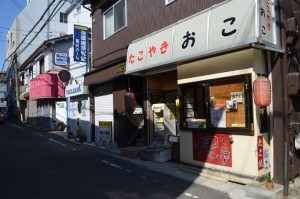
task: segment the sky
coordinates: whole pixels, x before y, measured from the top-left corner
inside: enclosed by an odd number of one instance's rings
[[[2,70],[6,71],[6,63],[3,69],[3,66],[4,62],[6,58],[6,37],[7,33],[12,25],[14,21],[14,20],[27,4],[27,0],[3,0],[5,1],[1,1],[0,12],[0,71]]]

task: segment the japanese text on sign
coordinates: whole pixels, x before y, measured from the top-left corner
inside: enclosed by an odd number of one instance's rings
[[[85,62],[87,62],[88,58],[88,28],[83,26],[75,25],[74,26],[74,61]]]
[[[193,132],[193,159],[196,160],[208,163],[224,166],[231,167],[232,165],[232,151],[229,136],[228,134],[213,133],[215,134],[207,133]]]
[[[167,27],[151,34],[143,38],[133,41],[129,46],[127,54],[126,72],[132,72],[171,63],[178,61],[187,60],[192,57],[199,56],[223,49],[227,49],[246,44],[260,41],[264,43],[265,41],[273,47],[277,45],[275,37],[275,28],[273,28],[274,18],[272,10],[274,6],[272,3],[273,0],[263,0],[259,1],[253,0],[233,0],[220,4],[186,19],[180,21],[173,25]],[[261,8],[260,13],[257,9],[258,5]],[[259,17],[260,23],[256,22]],[[261,27],[256,25],[261,24]]]
[[[259,137],[258,135],[257,141],[257,145],[258,161],[258,170],[260,170],[264,168],[264,158],[263,143],[263,137],[261,134]]]

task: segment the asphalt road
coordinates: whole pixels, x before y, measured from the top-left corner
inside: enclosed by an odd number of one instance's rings
[[[178,198],[182,199],[184,198],[195,199],[199,198],[208,199],[224,199],[229,198],[227,194],[177,178],[152,171],[129,162],[100,152],[96,149],[83,145],[74,143],[47,132],[13,124],[7,123],[0,125],[0,199],[7,199],[103,199],[107,198],[112,199],[119,199],[152,198],[159,199]]]

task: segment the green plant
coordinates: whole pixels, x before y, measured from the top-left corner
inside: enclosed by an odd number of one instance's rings
[[[270,175],[271,174],[266,174],[265,177],[266,182],[273,182],[273,180]]]
[[[64,122],[58,122],[58,125],[63,125],[64,126],[65,125]]]

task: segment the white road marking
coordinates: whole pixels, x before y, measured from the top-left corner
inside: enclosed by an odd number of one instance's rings
[[[51,141],[52,141],[59,144],[63,146],[68,146],[66,144],[62,143],[51,138],[48,139]],[[49,138],[45,136],[37,132],[33,132],[33,133],[42,137]],[[75,150],[77,149],[73,149],[71,150]]]
[[[112,163],[108,162],[110,161],[102,160],[102,162],[111,166],[115,168],[117,168],[122,170],[124,169],[120,166],[116,164]]]
[[[9,124],[11,125],[18,128],[23,129],[24,129],[24,128],[14,124]]]
[[[45,136],[37,132],[33,132],[33,133],[38,135],[42,137],[46,137]]]
[[[49,138],[49,140],[59,144],[63,146],[68,146],[64,144],[51,138]]]
[[[189,193],[185,193],[183,194],[189,197],[192,197],[193,195]]]
[[[185,196],[190,197],[197,199],[200,197],[194,195],[190,193],[184,193]]]

